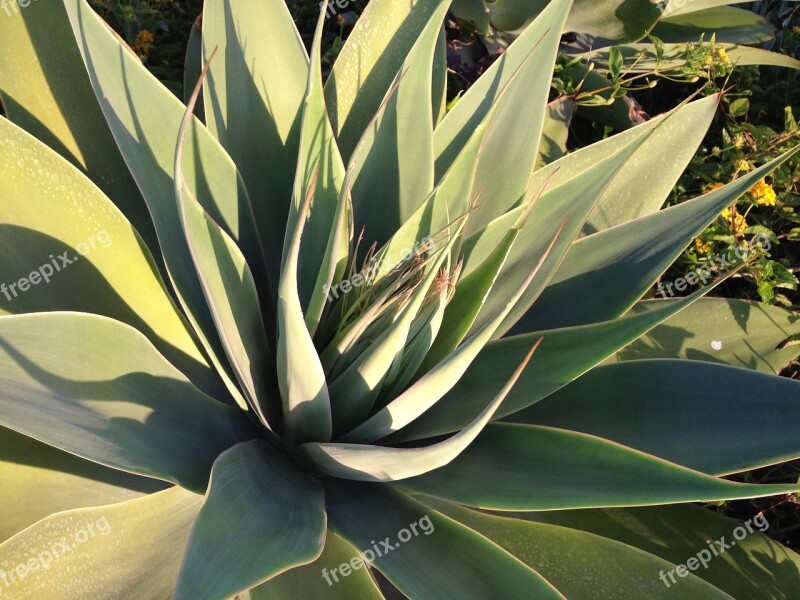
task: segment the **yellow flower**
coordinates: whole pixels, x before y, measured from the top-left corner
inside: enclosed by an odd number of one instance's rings
[[[775,206],[777,197],[773,187],[764,180],[760,180],[754,187],[749,190],[749,194],[751,195],[758,205],[765,206]]]
[[[153,45],[154,39],[153,33],[143,28],[137,35],[134,41],[133,49],[139,57],[144,57],[148,55]]]
[[[751,166],[747,160],[743,159],[737,159],[734,163],[737,172],[742,171],[746,172],[750,170]]]
[[[724,184],[719,182],[715,182],[717,183],[710,184],[703,187],[703,191],[706,193],[714,191],[723,187],[724,187]]]
[[[724,65],[730,65],[731,63],[730,59],[726,52],[724,48],[717,47],[714,52],[715,57]]]
[[[696,238],[694,241],[698,252],[703,253],[709,253],[711,249],[710,243],[703,242],[700,238]]]
[[[735,235],[739,236],[743,235],[748,226],[744,217],[737,213],[732,213],[730,209],[725,209],[721,215],[729,224]]]

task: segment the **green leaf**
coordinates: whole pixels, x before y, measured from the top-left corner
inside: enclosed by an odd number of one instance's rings
[[[165,262],[177,296],[215,366],[225,379],[229,392],[235,397],[240,395],[215,330],[183,233],[174,194],[174,164],[178,134],[185,110],[184,105],[150,74],[139,60],[89,7],[85,0],[65,0],[65,6],[97,97],[102,99],[101,106],[122,154],[147,203],[155,225]],[[258,274],[263,271],[263,256],[246,190],[233,162],[206,128],[193,118],[187,139],[188,151],[183,165],[191,190],[209,214],[241,247],[251,266]]]
[[[188,324],[172,301],[158,273],[152,257],[123,215],[88,179],[45,145],[4,119],[0,118],[0,230],[0,270],[5,281],[0,283],[0,315],[60,310],[95,313],[125,322],[146,334],[158,350],[204,391],[220,398],[227,398],[227,393],[199,347]]]
[[[450,9],[454,16],[473,25],[476,29],[478,33],[485,35],[489,33],[489,19],[487,7],[484,0],[454,0]]]
[[[695,0],[679,2],[675,0],[668,0],[664,13],[664,17],[674,16],[692,13],[722,6],[745,3],[746,0]]]
[[[621,53],[617,47],[611,47],[609,54],[609,71],[613,81],[616,81],[619,77],[621,73],[623,64],[623,59]]]
[[[49,600],[84,597],[99,598],[167,598],[171,596],[190,528],[200,506],[202,497],[177,487],[123,503],[69,511],[52,515],[20,533],[0,545],[0,554],[8,571],[3,572],[10,584],[4,589],[13,597]]]
[[[647,291],[684,250],[724,209],[754,185],[800,150],[800,146],[729,184],[698,198],[581,239],[573,245],[557,272],[530,312],[525,315],[514,328],[516,332],[577,325],[618,317],[632,307]]]
[[[385,486],[331,480],[325,482],[326,502],[331,528],[356,547],[406,596],[421,600],[437,600],[443,598],[511,598],[564,599],[561,595],[537,573],[484,537],[431,509]],[[408,542],[398,544],[398,540],[404,530],[408,535]],[[416,527],[417,536],[411,534],[411,524]],[[383,542],[394,548],[389,552]]]
[[[482,168],[477,180],[494,181],[495,187],[486,190],[489,194],[500,194],[500,207],[506,209],[524,195],[529,174],[532,169],[543,124],[551,75],[550,71],[541,69],[541,65],[554,63],[563,24],[573,0],[554,0],[510,47],[478,80],[448,113],[437,128],[434,135],[437,181],[447,171],[480,124],[494,111],[499,99],[506,93],[516,96],[528,94],[523,110],[527,117],[522,125],[518,114],[515,122],[510,113],[497,125],[505,130],[506,140],[499,132],[486,149],[486,156],[493,157],[493,152],[500,152],[501,157],[519,156],[522,160],[520,168],[514,169],[508,189],[503,189],[499,181],[501,174],[508,177],[508,168],[497,174]],[[536,132],[533,144],[522,132]],[[505,92],[513,81],[518,81],[511,91]],[[480,190],[483,183],[476,183],[476,190]],[[503,142],[510,147],[504,149]],[[508,103],[516,103],[513,98]]]
[[[508,418],[517,423],[528,423],[578,431],[613,441],[705,473],[720,475],[750,470],[800,457],[800,441],[796,438],[800,422],[800,382],[738,368],[695,361],[669,360],[638,360],[598,367],[546,399]]]
[[[420,0],[415,3],[398,4],[395,0],[373,0],[365,8],[337,59],[325,86],[325,94],[333,127],[340,149],[345,160],[349,159],[363,133],[391,86],[396,74],[432,16],[445,2],[441,0]]]
[[[685,43],[665,44],[665,50],[663,62],[658,60],[655,47],[651,44],[634,44],[618,46],[625,60],[625,68],[629,69],[631,73],[640,73],[647,72],[657,69],[664,70],[678,68],[686,64],[687,52]],[[733,44],[718,43],[717,47],[725,50],[732,63],[738,66],[759,65],[766,65],[790,68],[800,70],[800,61],[790,56],[757,48]],[[592,60],[601,71],[608,62],[608,49],[599,49],[580,56],[588,60]]]
[[[17,11],[0,19],[0,97],[7,117],[57,152],[88,176],[116,205],[152,248],[157,248],[155,231],[142,196],[128,170],[108,127],[104,125],[103,114],[93,91],[62,2],[33,2],[19,10],[15,2],[8,9]],[[34,56],[37,67],[32,69],[31,61]]]
[[[202,47],[203,33],[203,18],[199,15],[192,26],[187,43],[183,77],[183,99],[185,104],[188,104],[193,93],[202,74],[203,68],[203,51]],[[201,97],[195,110],[195,113],[201,121],[206,122],[202,97]]]
[[[0,478],[10,484],[0,498],[0,512],[3,516],[0,526],[0,542],[7,539],[40,520],[58,512],[127,501],[164,489],[166,485],[159,481],[146,479],[99,465],[54,448],[8,429],[0,427]]]
[[[449,5],[443,1],[436,9],[404,61],[374,121],[368,126],[357,147],[354,164],[353,205],[355,222],[364,228],[367,247],[375,240],[380,244],[385,243],[399,227],[409,219],[434,187],[432,87],[432,65],[444,17]]]
[[[340,435],[347,432],[364,420],[370,413],[392,367],[403,352],[410,335],[412,326],[422,307],[428,292],[442,273],[443,264],[448,260],[463,231],[464,219],[452,227],[451,239],[443,247],[436,249],[436,253],[425,267],[424,278],[411,289],[407,300],[395,319],[377,333],[375,339],[367,339],[366,346],[331,383],[330,388],[334,427],[334,435]]]
[[[771,600],[784,597],[800,586],[800,556],[761,533],[769,525],[763,513],[746,521],[747,528],[739,521],[724,517],[708,509],[690,505],[674,505],[623,509],[556,511],[529,513],[513,513],[515,518],[541,522],[584,531],[637,548],[676,564],[687,564],[687,559],[700,555],[704,560],[693,573],[735,597],[756,600]],[[730,547],[717,556],[709,547],[720,549],[719,540]]]
[[[549,103],[543,126],[542,137],[539,148],[539,155],[534,168],[538,169],[563,157],[567,152],[567,142],[570,126],[575,108],[575,101],[570,97],[564,96]]]
[[[331,403],[325,373],[303,316],[298,286],[298,264],[302,237],[306,224],[313,191],[316,187],[316,172],[311,181],[306,199],[301,208],[296,227],[293,233],[279,287],[278,308],[278,336],[277,373],[284,418],[291,444],[314,440],[330,440],[332,433]]]
[[[678,358],[727,364],[777,375],[800,354],[800,347],[783,343],[794,335],[800,335],[800,317],[789,311],[760,303],[720,298],[704,298],[669,319],[608,359],[607,363],[630,360],[665,358]],[[676,300],[648,300],[636,304],[631,312],[636,314],[666,306]]]
[[[722,6],[687,14],[679,14],[662,18],[651,33],[667,43],[697,41],[703,33],[708,38],[713,34],[718,43],[757,44],[773,39],[776,31],[773,25],[764,18],[750,11],[727,6]]]
[[[420,448],[399,448],[383,447],[360,444],[334,443],[322,444],[315,443],[303,444],[299,449],[299,456],[310,464],[314,469],[336,477],[364,481],[394,481],[422,474],[447,464],[453,460],[471,444],[491,419],[527,365],[538,344],[537,343],[500,392],[477,418],[459,433],[444,441]]]
[[[324,545],[326,521],[322,484],[298,471],[290,459],[263,440],[254,440],[234,447],[219,457],[213,468],[210,486],[202,507],[192,528],[174,596],[175,600],[201,598],[230,598],[295,566],[308,563],[318,558]]]
[[[311,202],[305,227],[305,236],[300,247],[298,269],[298,288],[302,307],[308,311],[312,331],[320,319],[325,302],[326,294],[322,287],[323,282],[322,271],[327,276],[332,264],[338,264],[340,259],[346,260],[347,256],[330,255],[341,250],[340,245],[334,243],[335,234],[341,226],[341,211],[340,202],[346,202],[342,189],[345,176],[345,170],[328,116],[322,82],[320,54],[321,38],[326,14],[323,10],[319,16],[312,49],[311,63],[303,106],[299,153],[292,199],[283,247],[283,271],[286,264],[304,200]]]
[[[512,414],[546,397],[591,369],[603,360],[692,303],[710,290],[703,289],[673,305],[662,306],[659,310],[593,325],[544,331],[499,340],[488,344],[455,387],[441,400],[417,420],[401,431],[389,437],[388,442],[404,441],[436,436],[460,429],[484,409],[487,399],[497,393],[509,376],[514,365],[518,364],[535,341],[544,338],[536,357],[510,394],[498,413],[500,417]]]
[[[270,428],[267,415],[270,391],[264,366],[271,363],[272,358],[269,350],[256,287],[251,270],[235,242],[214,222],[192,194],[185,179],[182,163],[186,133],[199,92],[199,87],[189,104],[181,127],[175,161],[176,195],[180,218],[192,258],[209,308],[227,357],[246,396],[249,406],[253,408],[264,426]],[[240,408],[247,410],[247,404]]]
[[[421,476],[405,480],[395,485],[468,506],[498,510],[546,510],[575,508],[616,507],[749,498],[791,493],[800,489],[800,485],[752,485],[718,479],[594,436],[555,428],[508,423],[488,425],[471,446],[446,466]]]
[[[325,546],[322,553],[316,561],[307,565],[296,567],[239,596],[240,600],[285,600],[295,598],[299,600],[322,598],[330,600],[380,600],[384,598],[370,572],[358,558],[359,550],[339,536],[329,530],[325,537]],[[330,571],[347,563],[351,564],[352,571],[345,577],[336,572],[336,578]],[[352,567],[353,562],[359,565],[356,569]]]
[[[644,36],[657,21],[661,13],[655,5],[648,0],[575,0],[564,31],[585,33],[611,40],[620,41],[638,40]],[[497,30],[506,31],[518,29],[542,10],[549,0],[497,0],[489,4],[491,22]]]
[[[227,151],[241,172],[251,198],[259,232],[270,254],[267,258],[272,285],[277,286],[281,258],[279,241],[284,239],[299,148],[301,106],[305,95],[309,63],[306,51],[285,3],[277,0],[254,2],[246,0],[226,0],[205,3],[203,18],[203,57],[207,61],[214,50],[218,49],[217,59],[212,61],[204,94],[208,127]]]
[[[599,162],[583,174],[558,185],[553,182],[553,173],[560,169],[558,161],[535,173],[531,180],[529,193],[542,189],[543,193],[530,210],[527,227],[523,228],[504,266],[484,303],[484,307],[473,324],[471,332],[476,331],[496,315],[530,274],[531,257],[546,257],[541,269],[527,287],[518,303],[513,307],[492,337],[499,338],[520,318],[537,299],[555,273],[597,202],[603,197],[610,182],[622,166],[633,157],[638,147],[637,141]],[[520,217],[523,208],[519,207],[496,219],[464,244],[464,275],[468,275],[488,249],[494,247],[497,238],[508,230],[510,224]],[[561,232],[550,249],[557,226]]]
[[[747,114],[750,107],[749,98],[738,98],[730,103],[729,111],[732,116],[737,117],[741,117]]]
[[[716,113],[719,103],[719,95],[713,95],[697,101],[683,104],[658,121],[659,125],[644,139],[635,160],[625,164],[611,183],[584,226],[582,235],[590,235],[656,212],[661,208],[689,164],[703,140]],[[588,151],[583,158],[576,161],[575,166],[591,157]],[[627,136],[637,135],[632,133],[618,135],[621,144]],[[647,130],[648,125],[638,127],[644,134]],[[642,184],[646,184],[646,194],[642,189]]]
[[[617,541],[574,529],[547,524],[484,514],[440,501],[423,500],[448,516],[482,534],[542,574],[568,598],[608,598],[638,600],[642,598],[667,600],[676,598],[675,592],[664,585],[657,575],[675,567],[671,562]],[[691,573],[680,581],[680,595],[685,598],[731,599],[731,597],[701,579],[698,574]],[[563,568],[567,564],[576,568]]]
[[[0,424],[61,449],[107,466],[176,483],[193,490],[204,490],[213,461],[225,449],[254,435],[249,423],[239,410],[212,400],[194,387],[173,367],[163,359],[143,336],[128,326],[100,316],[75,313],[44,313],[28,315],[0,317]]]

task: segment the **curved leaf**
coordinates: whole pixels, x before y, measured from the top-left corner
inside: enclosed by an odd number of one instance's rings
[[[687,560],[705,550],[705,568],[694,570],[695,574],[735,597],[756,600],[772,600],[785,597],[800,586],[800,556],[761,533],[769,525],[764,514],[756,515],[745,524],[722,516],[708,509],[690,505],[674,505],[623,509],[552,511],[529,513],[513,513],[514,518],[543,522],[585,531],[635,547],[676,564],[686,564]],[[708,549],[710,540],[714,548],[721,548],[715,542],[720,540],[730,547],[718,556]],[[742,530],[747,535],[740,540]]]
[[[704,581],[699,574],[690,573],[673,589],[664,585],[658,574],[674,569],[674,564],[656,556],[620,542],[575,529],[547,524],[480,513],[440,501],[431,501],[430,505],[459,522],[484,535],[542,574],[569,598],[613,598],[617,600],[674,599],[678,590],[682,598],[732,599],[732,597]]]
[[[750,485],[715,478],[594,436],[555,428],[514,424],[491,424],[485,428],[472,445],[448,465],[419,477],[408,479],[394,485],[469,506],[498,510],[546,510],[574,508],[637,506],[685,502],[740,499],[791,493],[800,489],[800,485]]]
[[[3,516],[0,526],[0,542],[5,540],[40,520],[58,512],[81,508],[122,502],[164,489],[167,485],[160,481],[146,479],[98,465],[39,442],[8,429],[0,427],[0,481],[6,482],[4,493],[0,495],[0,512]]]
[[[529,353],[502,390],[479,416],[462,431],[446,440],[422,448],[394,448],[355,444],[334,443],[324,444],[311,443],[302,445],[299,449],[299,456],[321,472],[341,478],[365,481],[394,481],[422,474],[447,464],[453,460],[471,444],[490,420],[527,365],[538,346],[538,342]]]
[[[208,127],[228,152],[241,172],[249,193],[261,237],[270,253],[268,263],[272,284],[277,286],[280,264],[280,241],[284,237],[299,146],[301,104],[305,94],[308,70],[308,56],[285,2],[278,0],[223,0],[204,3],[202,31],[203,55],[206,61],[217,48],[218,56],[211,64],[204,96]]]
[[[353,571],[345,578],[334,577],[330,570],[352,561],[359,553],[358,549],[330,530],[325,535],[325,546],[322,553],[317,560],[307,565],[296,567],[239,596],[240,600],[285,600],[295,598],[299,600],[322,598],[329,600],[383,600],[383,596],[371,574],[367,568],[359,568]]]
[[[214,401],[195,388],[173,367],[163,359],[143,336],[128,326],[103,317],[73,312],[0,317],[0,424],[63,450],[111,467],[180,484],[192,490],[205,490],[212,463],[221,452],[233,445],[254,435],[248,421],[238,409]]]
[[[438,600],[442,598],[511,598],[563,599],[562,595],[537,573],[484,537],[428,507],[382,485],[338,481],[333,479],[325,482],[326,504],[330,520],[330,528],[362,551],[363,555],[372,563],[406,596],[421,600]],[[403,530],[409,534],[406,543],[396,544]],[[417,526],[417,536],[411,536],[410,524]],[[387,550],[386,543],[394,548]]]
[[[800,425],[800,382],[748,370],[696,361],[670,360],[637,360],[597,368],[548,398],[510,418],[513,422],[546,425],[595,435],[706,473],[718,475],[749,470],[800,457],[800,440],[796,434]]]
[[[28,2],[24,9],[15,2],[7,5],[0,23],[0,98],[9,119],[52,148],[88,176],[119,208],[153,249],[157,247],[155,231],[144,202],[107,127],[102,126],[103,114],[93,91],[70,26],[63,2]]]
[[[704,298],[664,322],[608,359],[606,363],[644,359],[677,358],[725,364],[777,374],[800,355],[800,346],[784,343],[793,336],[800,335],[800,317],[785,309],[754,302],[721,298]],[[663,307],[676,300],[646,300],[635,305],[629,314],[638,314]]]
[[[13,597],[43,600],[62,600],[66,598],[168,598],[172,593],[191,524],[199,509],[202,497],[177,487],[168,490],[119,504],[69,511],[53,515],[0,544],[5,588]]]
[[[0,315],[65,310],[95,313],[125,322],[143,332],[164,355],[205,391],[221,398],[228,396],[217,375],[209,366],[188,325],[168,294],[150,254],[123,215],[89,180],[49,148],[5,119],[0,118],[0,271],[5,282],[0,282]]]
[[[547,288],[533,307],[516,325],[515,332],[584,324],[617,317],[629,310],[649,289],[669,266],[698,235],[728,206],[764,177],[800,151],[800,145],[776,159],[717,190],[695,199],[584,238],[574,244]],[[569,306],[571,310],[565,311],[564,306]]]
[[[332,416],[330,396],[324,370],[303,316],[298,286],[298,265],[302,237],[307,221],[313,191],[316,187],[316,172],[312,179],[292,236],[280,282],[278,302],[278,326],[277,373],[284,419],[290,444],[308,441],[329,441],[332,434]]]
[[[232,597],[292,567],[311,562],[320,556],[325,539],[326,518],[321,484],[300,472],[288,458],[264,440],[255,440],[237,445],[221,455],[214,465],[206,498],[193,526],[173,599],[220,598]]]
[[[68,14],[94,89],[118,146],[146,201],[154,223],[167,269],[180,302],[215,366],[223,377],[232,396],[241,396],[216,333],[182,230],[174,193],[174,163],[179,130],[185,110],[184,105],[150,74],[142,64],[89,7],[87,0],[65,0]],[[240,245],[252,268],[258,272],[263,271],[263,257],[246,190],[233,162],[216,140],[197,120],[193,119],[187,138],[188,151],[183,165],[190,188],[205,210]]]
[[[269,428],[268,414],[270,391],[267,376],[269,370],[264,366],[272,363],[257,290],[251,269],[235,242],[213,220],[196,199],[187,185],[183,168],[183,154],[186,133],[199,92],[197,87],[186,111],[180,130],[175,160],[175,192],[182,229],[209,309],[226,356],[247,399],[247,404],[241,405],[246,411],[248,403],[256,412],[263,425]]]

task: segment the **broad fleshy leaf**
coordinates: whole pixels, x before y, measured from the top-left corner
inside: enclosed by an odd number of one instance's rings
[[[292,567],[308,563],[318,558],[324,545],[326,524],[322,486],[319,482],[299,471],[288,457],[264,440],[256,440],[237,445],[220,456],[213,468],[209,489],[191,532],[173,600],[193,600],[200,597],[221,598],[232,597],[271,578]]]
[[[12,597],[51,600],[82,597],[103,598],[167,598],[171,596],[191,525],[203,497],[175,487],[145,497],[117,504],[75,510],[54,514],[18,534],[0,545],[3,567],[14,568],[10,573],[4,572],[11,584],[7,589]],[[32,566],[22,578],[16,565]]]
[[[177,483],[195,491],[205,489],[213,460],[224,450],[255,435],[246,417],[237,409],[211,399],[198,390],[160,355],[142,335],[128,326],[104,317],[74,313],[44,313],[38,314],[0,317],[0,425],[4,426],[84,458],[118,469]]]
[[[380,485],[330,480],[326,482],[326,504],[332,529],[356,547],[372,554],[371,562],[406,596],[422,600],[438,600],[444,597],[471,598],[503,597],[510,598],[536,597],[544,600],[564,598],[545,579],[507,552],[477,533],[398,492]],[[402,530],[409,536],[404,543],[398,544]],[[417,535],[412,536],[410,527],[413,523]]]
[[[596,368],[558,392],[527,409],[510,417],[510,421],[550,426],[592,434],[703,472],[718,475],[750,470],[800,457],[800,442],[796,433],[800,425],[800,382],[739,368],[696,361],[670,360],[636,360]]]
[[[749,498],[791,493],[800,489],[800,485],[750,485],[716,478],[591,435],[543,426],[498,423],[488,425],[472,445],[448,465],[429,473],[393,485],[473,507],[498,510],[547,510],[573,508],[616,507]]]

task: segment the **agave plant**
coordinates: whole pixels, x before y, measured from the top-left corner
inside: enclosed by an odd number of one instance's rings
[[[753,529],[690,503],[792,493],[798,484],[754,485],[724,476],[800,456],[800,383],[774,374],[797,355],[797,346],[778,344],[800,330],[799,318],[784,310],[724,299],[702,299],[713,283],[683,298],[647,299],[655,282],[697,234],[788,155],[688,203],[658,210],[700,142],[716,109],[718,97],[683,104],[673,112],[537,169],[553,62],[572,1],[553,0],[454,108],[443,116],[444,74],[435,51],[449,1],[372,0],[323,86],[319,58],[324,6],[309,57],[282,0],[207,1],[196,62],[205,66],[187,106],[162,87],[83,0],[41,1],[0,22],[0,90],[8,119],[0,119],[0,435],[0,592],[9,598],[380,598],[401,593],[410,598],[778,598],[797,590],[799,556]],[[734,537],[738,540],[699,567],[695,557]],[[193,115],[202,89],[205,123]]]

